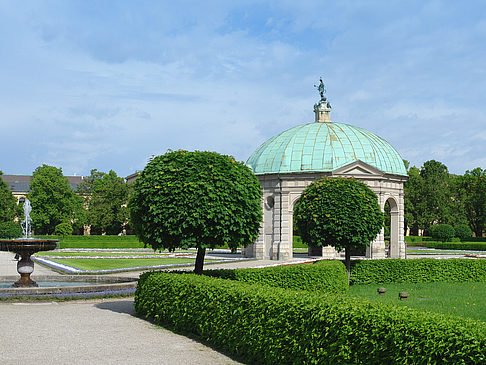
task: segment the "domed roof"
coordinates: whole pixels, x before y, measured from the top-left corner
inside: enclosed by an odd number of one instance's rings
[[[289,129],[270,139],[263,144],[251,155],[246,164],[251,167],[256,175],[286,173],[330,172],[359,160],[372,166],[385,173],[407,176],[407,172],[402,159],[399,154],[387,141],[364,129],[346,124],[331,122],[312,122]]]

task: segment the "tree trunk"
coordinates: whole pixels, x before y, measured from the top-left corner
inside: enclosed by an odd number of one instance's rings
[[[200,275],[201,275],[203,271],[203,267],[205,254],[206,249],[204,248],[198,248],[195,264],[195,266],[194,273]]]
[[[345,249],[345,264],[347,272],[348,280],[348,286],[350,283],[350,258],[351,254],[350,250],[350,246],[348,244]]]

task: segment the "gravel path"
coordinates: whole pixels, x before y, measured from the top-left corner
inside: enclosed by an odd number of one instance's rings
[[[1,335],[0,358],[2,364],[117,364],[150,364],[185,365],[196,364],[200,365],[237,364],[240,363],[198,342],[157,326],[134,316],[133,300],[123,299],[106,299],[93,301],[50,303],[0,303],[0,331]]]

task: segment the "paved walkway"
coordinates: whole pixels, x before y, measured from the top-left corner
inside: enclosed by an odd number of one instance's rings
[[[0,354],[0,363],[16,365],[21,363],[42,364],[151,364],[184,365],[199,364],[203,365],[236,364],[240,363],[196,341],[177,334],[134,316],[133,300],[121,299],[107,299],[94,301],[50,303],[0,303],[0,331],[1,335]]]

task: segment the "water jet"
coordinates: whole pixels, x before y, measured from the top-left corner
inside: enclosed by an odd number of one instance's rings
[[[31,258],[31,255],[40,251],[46,251],[55,249],[58,245],[59,240],[55,239],[37,239],[31,237],[31,225],[32,219],[30,218],[31,206],[30,201],[26,199],[23,206],[24,214],[24,219],[21,224],[24,237],[16,239],[0,239],[0,251],[6,251],[15,253],[20,259],[17,263],[17,271],[20,275],[20,279],[12,284],[15,287],[38,287],[37,283],[30,278],[30,276],[34,270],[34,263]]]

